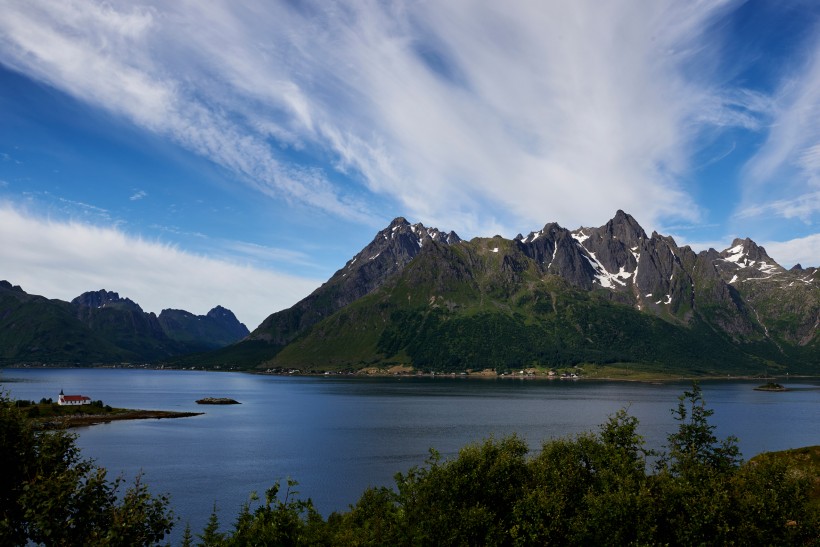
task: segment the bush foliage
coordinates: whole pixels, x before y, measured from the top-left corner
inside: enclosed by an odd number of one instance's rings
[[[283,501],[276,501],[279,484],[267,493],[265,503],[252,511],[245,505],[233,530],[204,545],[694,545],[816,545],[820,536],[820,517],[809,501],[809,482],[790,472],[781,461],[741,465],[735,439],[717,440],[698,386],[683,394],[673,412],[679,428],[668,437],[667,454],[649,451],[637,431],[638,420],[620,410],[594,433],[546,441],[537,454],[530,456],[527,444],[515,435],[464,447],[454,459],[445,461],[433,450],[426,464],[395,476],[395,488],[369,488],[346,513],[333,513],[324,521],[309,501],[295,499],[291,481]]]
[[[0,509],[0,545],[16,545],[39,544],[51,546],[96,545],[124,546],[157,544],[171,530],[174,521],[167,496],[153,497],[138,477],[131,486],[122,491],[123,478],[108,480],[105,469],[82,457],[74,436],[62,430],[41,430],[29,418],[28,411],[0,396]]]
[[[537,453],[531,455],[526,442],[515,435],[463,447],[456,458],[444,461],[433,449],[426,464],[396,475],[394,488],[368,488],[349,510],[322,518],[310,500],[300,499],[291,480],[283,493],[277,482],[261,501],[254,495],[242,509],[229,530],[222,530],[215,509],[205,529],[195,537],[186,526],[181,545],[224,546],[291,545],[818,545],[820,534],[820,508],[810,500],[811,476],[793,473],[781,458],[761,458],[742,465],[735,438],[717,439],[698,385],[683,394],[673,412],[679,426],[668,438],[666,453],[648,450],[638,431],[638,420],[622,410],[609,418],[595,433],[545,441]],[[2,544],[23,545],[28,541],[50,545],[144,545],[158,543],[173,525],[166,497],[152,498],[138,480],[122,497],[116,494],[120,481],[106,482],[105,471],[81,459],[72,437],[61,432],[35,432],[15,406],[4,403],[0,421],[3,472],[0,487],[0,536]]]

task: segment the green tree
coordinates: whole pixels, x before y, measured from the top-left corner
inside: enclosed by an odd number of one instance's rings
[[[193,547],[193,537],[190,525],[190,523],[186,523],[186,526],[184,530],[181,542],[180,547]]]
[[[201,542],[197,544],[200,547],[216,547],[224,544],[225,538],[225,534],[219,532],[220,526],[215,502],[208,521],[202,535],[199,535]]]
[[[278,483],[267,492],[265,503],[252,511],[249,503],[242,508],[232,533],[219,534],[215,510],[202,538],[209,538],[203,545],[620,545],[816,545],[820,532],[819,509],[810,503],[808,481],[778,460],[763,460],[741,465],[734,439],[717,440],[698,385],[684,393],[673,413],[678,420],[678,430],[669,436],[669,454],[661,454],[655,474],[647,473],[647,458],[658,455],[646,449],[638,430],[638,420],[623,410],[610,417],[598,432],[547,441],[535,457],[527,458],[527,443],[515,436],[465,446],[454,459],[444,461],[434,449],[425,465],[396,475],[394,488],[369,488],[348,512],[331,514],[326,523],[309,502],[297,500],[292,480],[280,501]]]
[[[516,500],[522,495],[527,476],[526,454],[528,450],[526,442],[514,435],[498,441],[492,439],[462,448],[454,460],[441,463],[438,455],[434,450],[426,468],[413,468],[405,475],[399,473],[396,477],[398,500],[404,519],[405,535],[409,543],[426,545],[503,544],[509,536],[508,530],[513,526],[513,510]]]
[[[622,410],[609,418],[596,435],[590,433],[571,438],[550,440],[544,443],[540,454],[529,462],[530,481],[523,496],[516,503],[516,523],[512,530],[515,543],[521,545],[544,544],[602,545],[609,544],[622,545],[644,541],[651,530],[649,519],[651,504],[646,483],[646,458],[649,453],[644,447],[643,438],[637,434],[638,421]]]
[[[244,505],[236,521],[233,534],[228,537],[225,544],[231,546],[292,546],[318,543],[324,532],[323,528],[324,522],[314,507],[311,500],[302,500],[297,497],[298,493],[293,488],[299,483],[289,478],[283,500],[278,497],[280,486],[279,481],[266,491],[265,502],[251,513],[250,502]],[[256,501],[256,495],[252,495],[251,501]]]
[[[682,475],[693,479],[700,473],[722,473],[736,469],[741,461],[736,437],[731,436],[722,441],[718,440],[714,433],[715,427],[707,421],[715,412],[711,409],[706,408],[700,386],[694,382],[691,391],[686,391],[680,396],[677,407],[671,411],[678,424],[678,430],[668,436],[668,456],[660,460],[660,467],[674,475]]]
[[[657,528],[657,536],[661,541],[678,544],[731,543],[736,537],[732,515],[731,494],[731,477],[739,469],[740,461],[736,438],[729,437],[721,441],[714,434],[715,426],[708,422],[714,411],[706,408],[700,386],[695,382],[690,390],[685,391],[679,398],[678,406],[671,411],[678,424],[678,430],[668,436],[668,452],[658,461],[658,472],[652,479],[653,498],[658,500],[653,519]]]
[[[83,459],[73,436],[63,431],[46,431],[35,428],[32,422],[6,398],[0,399],[0,480],[0,536],[7,545],[24,545],[29,542],[47,545],[150,545],[159,542],[171,530],[173,519],[166,496],[152,497],[137,476],[134,484],[121,493],[122,479],[107,480],[105,469],[95,466],[92,461]]]
[[[367,489],[356,504],[352,506],[348,512],[343,514],[335,513],[330,515],[327,524],[330,543],[334,545],[367,546],[392,545],[399,545],[406,544],[406,527],[404,521],[405,513],[398,505],[398,496],[394,490],[384,487]]]

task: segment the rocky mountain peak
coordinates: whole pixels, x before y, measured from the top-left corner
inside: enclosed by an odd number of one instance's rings
[[[734,239],[730,248],[726,249],[720,253],[721,258],[726,262],[734,264],[738,268],[742,269],[747,267],[759,270],[765,273],[772,274],[784,269],[772,259],[767,253],[764,247],[757,245],[754,241],[749,238],[741,239],[741,238]]]
[[[572,232],[572,237],[576,240],[578,245],[585,253],[584,257],[591,267],[592,273],[591,283],[615,290],[627,289],[635,281],[633,277],[638,268],[638,261],[648,239],[644,230],[633,217],[619,209],[613,218],[599,228],[580,228]]]
[[[646,233],[636,220],[630,215],[619,209],[612,219],[599,229],[604,232],[605,237],[618,239],[622,241],[631,248],[636,246],[643,240],[647,238]]]
[[[250,333],[247,328],[243,323],[241,323],[232,311],[219,305],[217,305],[206,314],[206,317],[211,319],[226,327],[230,327],[241,333],[243,337]]]
[[[358,269],[368,262],[375,262],[387,264],[391,260],[393,264],[402,267],[416,256],[425,243],[432,241],[448,244],[455,244],[461,242],[461,238],[453,231],[444,232],[436,228],[428,228],[421,223],[411,224],[403,217],[397,217],[384,229],[377,233],[376,237],[346,265],[345,270]]]
[[[0,288],[10,290],[21,293],[25,293],[21,286],[17,285],[13,285],[9,282],[7,280],[4,280],[0,281]]]
[[[70,303],[78,307],[91,308],[101,308],[109,305],[116,304],[132,309],[142,311],[138,304],[127,298],[121,298],[117,292],[109,291],[102,289],[97,291],[92,291],[86,292],[72,300]]]
[[[545,224],[545,225],[542,229],[536,232],[532,230],[525,238],[520,234],[515,239],[524,244],[528,244],[544,236],[551,240],[555,239],[555,234],[559,231],[564,230],[561,226],[554,222]]]
[[[745,257],[746,258],[752,261],[773,261],[768,255],[764,247],[757,245],[754,241],[749,238],[735,238],[732,243],[731,247],[722,253],[735,255],[742,252]]]
[[[385,228],[377,233],[374,239],[332,276],[330,280],[307,297],[288,310],[269,316],[251,335],[251,339],[260,339],[279,344],[289,342],[292,336],[329,316],[339,309],[366,295],[383,284],[389,277],[405,268],[430,243],[452,245],[462,242],[461,238],[453,231],[445,232],[435,228],[428,228],[421,223],[411,224],[403,217],[397,217]]]
[[[405,217],[400,216],[393,219],[385,229],[386,230],[392,230],[395,228],[405,227],[409,227],[410,224]]]
[[[217,319],[222,318],[236,319],[235,315],[229,310],[221,306],[222,305],[217,305],[206,314],[209,317]]]

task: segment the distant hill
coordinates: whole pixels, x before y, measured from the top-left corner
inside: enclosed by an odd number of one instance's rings
[[[532,366],[561,367],[587,363],[636,366],[653,370],[702,374],[743,374],[799,372],[820,373],[820,282],[816,267],[783,269],[750,239],[735,240],[727,250],[696,253],[687,246],[679,247],[671,237],[646,233],[630,214],[620,211],[601,227],[569,230],[555,223],[511,240],[497,236],[463,241],[456,235],[397,218],[312,294],[289,309],[272,314],[243,341],[198,358],[201,364],[309,370],[345,370],[405,363],[418,369],[450,372],[491,368],[502,371]]]
[[[157,318],[159,324],[166,335],[173,340],[187,345],[196,351],[205,351],[227,346],[244,338],[250,333],[247,327],[239,321],[231,311],[221,306],[217,306],[211,310],[204,316],[198,316],[184,310],[164,309]]]
[[[5,365],[21,362],[64,363],[69,364],[130,361],[137,358],[136,354],[113,343],[94,331],[77,319],[75,308],[67,302],[47,299],[41,296],[29,295],[18,286],[12,286],[8,281],[0,281],[0,363]]]
[[[78,365],[106,364],[125,362],[153,362],[190,353],[214,349],[238,341],[249,333],[229,310],[218,306],[204,316],[197,316],[181,310],[163,310],[159,317],[152,313],[146,313],[135,302],[116,293],[103,290],[84,293],[69,303],[28,294],[20,287],[0,280],[0,364],[31,363]]]

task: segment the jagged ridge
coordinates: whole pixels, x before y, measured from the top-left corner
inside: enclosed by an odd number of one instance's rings
[[[328,366],[322,359],[350,367],[400,358],[422,367],[426,364],[414,361],[407,342],[386,348],[379,340],[397,321],[391,314],[442,312],[438,320],[454,323],[482,313],[488,325],[503,316],[522,316],[507,327],[559,328],[538,311],[539,299],[549,295],[554,312],[576,313],[560,307],[562,301],[576,302],[588,314],[611,315],[612,321],[629,322],[662,332],[683,339],[675,350],[691,361],[703,358],[714,364],[716,356],[738,363],[746,359],[752,368],[768,362],[781,367],[794,360],[801,363],[817,363],[818,288],[814,268],[786,271],[750,240],[734,241],[732,247],[720,253],[712,249],[699,253],[655,232],[648,236],[635,219],[621,210],[604,226],[570,231],[553,222],[516,239],[476,238],[466,243],[452,232],[448,234],[397,218],[318,290],[292,308],[272,315],[248,337],[258,345],[242,347],[244,362],[264,362],[263,366],[299,364],[312,369]],[[538,359],[563,359],[570,353],[579,359],[605,361],[623,358],[661,362],[664,355],[646,348],[642,357],[623,343],[620,356],[599,347],[569,352],[561,348],[562,340],[555,339],[541,349]],[[595,328],[621,334],[630,330],[628,325],[602,324]],[[696,336],[710,340],[704,356],[689,350],[700,346]],[[756,279],[755,289],[739,281],[741,274]],[[231,361],[232,349],[217,358]],[[645,345],[632,334],[633,347]],[[404,327],[421,329],[411,321]],[[355,320],[366,326],[350,327]],[[538,305],[520,304],[534,299]],[[766,276],[769,286],[759,282]]]

